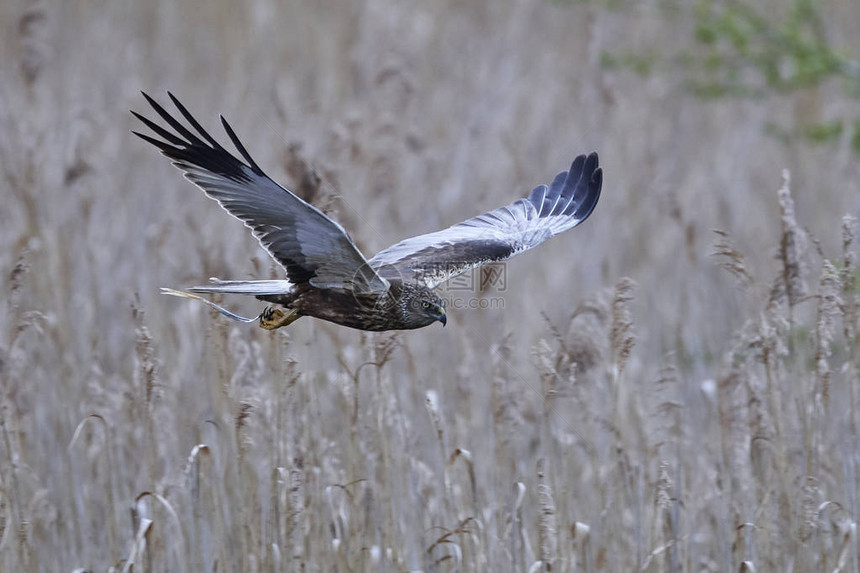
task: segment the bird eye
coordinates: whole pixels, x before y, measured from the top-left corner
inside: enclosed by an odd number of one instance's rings
[[[424,309],[428,309],[430,308],[430,304],[426,301],[422,303],[422,305]]]

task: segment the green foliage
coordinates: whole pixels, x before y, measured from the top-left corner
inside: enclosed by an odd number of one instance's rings
[[[807,125],[803,127],[803,136],[808,140],[815,143],[824,143],[833,141],[838,139],[843,132],[844,128],[843,122],[839,120],[817,123]]]
[[[774,92],[788,92],[816,85],[832,77],[841,77],[848,82],[856,82],[860,79],[854,71],[848,58],[837,53],[828,43],[819,14],[814,3],[809,0],[794,0],[793,4],[781,20],[767,17],[752,4],[738,1],[718,5],[703,1],[697,2],[695,10],[695,37],[699,48],[687,62],[694,65],[689,69],[691,86],[696,94],[716,96],[734,94],[764,96]]]
[[[767,134],[785,143],[789,142],[794,139],[800,139],[812,144],[825,144],[837,142],[847,129],[852,129],[852,144],[855,151],[860,152],[860,122],[855,122],[853,126],[846,128],[846,122],[838,120],[811,123],[800,126],[794,129],[789,129],[774,122],[767,122],[764,127]]]
[[[860,154],[860,120],[855,120],[853,126],[853,134],[851,139],[852,147],[856,153]]]
[[[560,6],[591,4],[598,4],[611,11],[619,11],[628,8],[634,4],[631,0],[600,0],[599,2],[595,2],[595,0],[550,0],[550,3]]]
[[[694,6],[693,47],[663,61],[682,71],[685,85],[693,95],[704,99],[739,98],[762,98],[817,87],[830,80],[843,81],[845,96],[860,99],[860,61],[833,48],[826,35],[821,15],[822,5],[812,0],[793,0],[783,14],[770,14],[750,0],[731,0],[723,3],[700,0]],[[767,131],[787,141],[794,138],[817,144],[833,142],[849,131],[853,149],[860,154],[860,120],[837,118],[825,122],[802,125],[788,129],[768,124]],[[607,69],[628,69],[645,76],[658,67],[660,56],[649,51],[644,53],[618,54],[605,54],[601,61]]]
[[[647,52],[643,54],[626,53],[620,54],[612,54],[604,51],[601,55],[601,66],[608,70],[621,69],[631,70],[641,76],[646,76],[650,74],[656,58],[653,52]]]

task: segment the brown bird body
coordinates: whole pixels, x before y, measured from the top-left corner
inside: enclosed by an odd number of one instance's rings
[[[242,318],[195,294],[163,288],[169,294],[202,300],[230,318],[246,322],[258,320],[263,328],[272,329],[286,326],[302,316],[310,316],[360,330],[378,331],[422,328],[438,320],[445,326],[447,319],[443,302],[433,289],[454,276],[489,263],[505,260],[585,221],[596,206],[602,186],[602,174],[596,153],[576,157],[569,170],[558,173],[550,185],[538,185],[528,197],[436,232],[408,238],[366,259],[340,224],[269,178],[256,164],[222,116],[222,125],[245,162],[238,159],[212,138],[172,94],[167,94],[192,129],[181,123],[150,97],[142,94],[171,130],[133,112],[133,114],[162,139],[132,132],[161,150],[189,179],[234,216],[243,221],[264,248],[285,269],[286,280],[221,281],[213,278],[215,284],[190,288],[191,293],[229,293],[249,295],[283,308],[268,308],[255,318]]]
[[[373,293],[354,293],[330,289],[307,288],[296,294],[280,295],[259,295],[258,299],[277,304],[293,312],[260,317],[263,328],[273,329],[283,326],[303,316],[310,316],[352,328],[368,331],[405,330],[423,327],[441,319],[425,312],[424,303],[438,307],[444,304],[433,291],[420,285],[405,284],[399,280],[390,280],[390,288],[381,295]],[[447,322],[443,313],[442,323]]]

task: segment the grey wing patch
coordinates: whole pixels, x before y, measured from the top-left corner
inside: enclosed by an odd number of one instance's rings
[[[534,247],[584,221],[592,212],[598,201],[602,185],[602,171],[599,167],[597,153],[580,155],[573,162],[570,169],[559,173],[549,186],[541,185],[533,189],[528,197],[462,222],[443,230],[406,239],[376,254],[369,262],[383,276],[396,276],[424,282],[431,289],[459,274],[488,263],[501,261]]]
[[[423,282],[428,288],[433,288],[455,276],[477,267],[509,258],[514,255],[514,248],[505,240],[492,238],[476,233],[465,236],[461,233],[459,241],[450,241],[443,236],[444,230],[430,235],[438,235],[427,243],[414,242],[410,245],[399,244],[405,249],[400,257],[389,262],[375,256],[370,262],[384,278],[400,278],[404,280],[415,280]],[[428,238],[429,234],[415,238]],[[416,249],[407,252],[406,248]]]
[[[182,124],[150,97],[143,94],[152,107],[173,131],[167,129],[136,113],[131,112],[164,141],[135,132],[138,136],[157,147],[193,182],[231,214],[244,222],[263,246],[285,269],[290,282],[294,284],[308,283],[315,287],[350,290],[357,292],[381,292],[387,290],[388,282],[375,274],[343,228],[320,211],[270,179],[253,160],[227,122],[221,118],[224,129],[243,158],[245,163],[230,153],[211,137],[172,94],[168,94],[182,115],[200,137]]]

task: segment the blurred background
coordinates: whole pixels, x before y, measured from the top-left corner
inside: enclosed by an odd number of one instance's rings
[[[356,2],[8,1],[0,5],[0,290],[0,569],[12,571],[108,570],[507,571],[752,570],[858,570],[857,301],[853,216],[860,215],[860,6],[853,0],[636,1]],[[140,90],[166,105],[168,89],[223,143],[222,113],[263,170],[339,220],[367,256],[405,237],[439,229],[520,198],[567,167],[576,154],[598,151],[605,176],[600,204],[584,225],[506,263],[504,284],[471,294],[503,303],[450,311],[448,327],[373,336],[307,318],[274,333],[228,321],[200,304],[159,295],[159,286],[183,288],[215,276],[230,280],[281,276],[246,229],[185,180],[155,149],[128,133],[139,128],[128,109],[153,117]],[[264,304],[237,296],[218,301],[240,314],[255,316]]]

